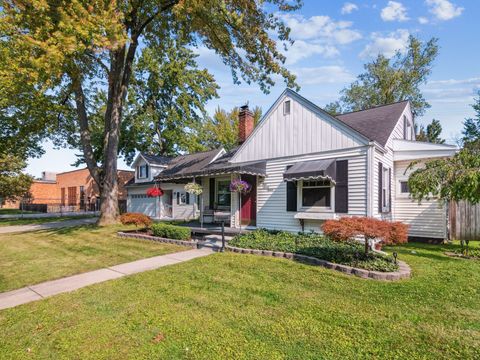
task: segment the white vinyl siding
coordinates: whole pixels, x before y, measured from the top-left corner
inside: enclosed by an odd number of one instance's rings
[[[411,200],[409,197],[399,193],[400,181],[407,180],[410,172],[404,174],[411,161],[402,161],[400,162],[395,162],[394,172],[396,181],[395,187],[392,187],[392,191],[396,190],[396,195],[393,202],[393,214],[394,220],[403,222],[410,226],[409,231],[409,236],[417,237],[436,238],[444,239],[446,236],[446,210],[442,203],[435,199],[428,200],[424,200],[420,203]]]
[[[159,220],[163,215],[160,213],[162,197],[150,198],[146,197],[146,190],[154,185],[146,185],[139,187],[128,187],[127,207],[127,211],[132,212],[140,212]],[[164,190],[172,190],[172,194],[173,198],[172,203],[172,217],[176,220],[185,220],[190,219],[194,216],[193,205],[193,195],[190,195],[190,204],[177,204],[176,196],[175,192],[180,192],[181,194],[185,194],[184,185],[178,184],[165,183],[158,186]],[[199,207],[196,201],[195,206],[195,210],[198,211]],[[140,202],[144,202],[145,204],[141,206]]]
[[[343,149],[352,148],[367,144],[367,140],[345,125],[326,114],[317,111],[307,104],[296,98],[284,97],[279,99],[232,160],[236,163],[269,159]],[[290,101],[290,113],[285,116],[284,111],[285,100]]]
[[[372,196],[373,204],[372,208],[373,212],[373,217],[380,218],[387,220],[392,220],[392,212],[379,213],[379,205],[378,193],[379,195],[378,185],[379,181],[378,176],[378,163],[381,162],[385,168],[389,168],[392,169],[391,184],[391,193],[392,209],[395,202],[395,176],[393,176],[394,171],[393,152],[393,139],[404,139],[404,133],[405,117],[409,123],[413,126],[413,122],[411,118],[410,106],[408,104],[398,120],[384,147],[386,151],[384,154],[377,149],[375,151],[373,168],[374,174],[372,188],[373,186],[373,192]]]
[[[313,154],[267,161],[267,177],[258,181],[257,198],[257,227],[263,228],[283,230],[296,232],[301,230],[300,221],[294,218],[296,212],[286,212],[286,183],[283,179],[283,174],[287,166],[303,161],[317,160],[331,158],[335,158],[339,160],[348,159],[348,195],[349,207],[348,215],[353,216],[366,216],[366,175],[367,159],[366,155],[367,151],[367,147],[360,147],[355,149],[317,154]],[[322,222],[317,220],[305,220],[305,230],[320,231],[320,226]]]

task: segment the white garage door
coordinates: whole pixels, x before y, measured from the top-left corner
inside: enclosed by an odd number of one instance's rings
[[[156,198],[151,198],[146,195],[142,194],[133,194],[129,195],[130,201],[130,212],[137,212],[142,213],[151,217],[156,217]]]

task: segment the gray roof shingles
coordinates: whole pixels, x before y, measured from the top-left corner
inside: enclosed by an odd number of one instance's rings
[[[154,155],[142,153],[142,157],[150,164],[157,165],[167,165],[172,159],[171,157],[161,156]]]
[[[337,115],[336,118],[347,125],[368,138],[379,143],[380,145],[385,146],[388,139],[409,101],[402,101],[395,103],[376,107],[364,110]]]
[[[265,162],[258,162],[238,165],[229,162],[238,149],[236,148],[216,159],[222,149],[218,149],[186,155],[178,156],[174,158],[142,154],[147,161],[152,164],[167,165],[166,169],[156,176],[154,180],[163,181],[185,178],[197,176],[219,174],[223,172],[230,172],[249,173],[261,175],[265,173]],[[342,114],[336,116],[337,119],[369,139],[375,141],[384,146],[409,101],[403,101],[395,103],[376,107],[369,109]]]
[[[169,163],[166,169],[161,172],[155,179],[160,181],[170,179],[192,177],[199,173],[219,154],[222,149],[215,149],[209,151],[201,152],[188,155],[183,155],[173,158]]]

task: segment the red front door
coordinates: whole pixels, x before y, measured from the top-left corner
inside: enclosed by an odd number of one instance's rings
[[[242,202],[241,207],[241,221],[242,225],[247,225],[256,226],[256,200],[257,196],[256,185],[256,176],[248,175],[242,175],[241,179],[247,182],[252,186],[251,191],[247,194],[243,194],[241,197]]]

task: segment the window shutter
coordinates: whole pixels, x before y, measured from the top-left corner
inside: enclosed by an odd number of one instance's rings
[[[181,204],[180,203],[180,192],[177,192],[176,201],[177,205]]]
[[[186,204],[190,204],[190,193],[186,192]]]
[[[297,182],[295,181],[287,181],[286,184],[286,211],[292,211],[296,212],[297,210]],[[293,166],[291,165],[290,165],[286,167],[286,171],[287,170]]]
[[[139,166],[136,166],[136,178],[139,179],[139,174],[140,176],[139,171]]]
[[[210,178],[209,181],[209,209],[214,209],[215,195],[215,180],[214,178]]]
[[[403,117],[403,138],[406,139],[408,138],[407,131],[408,130],[407,127],[407,119],[405,115]]]
[[[382,213],[382,197],[383,177],[383,167],[382,163],[379,162],[378,165],[378,212],[381,213]]]
[[[388,173],[389,185],[388,183],[389,193],[389,202],[388,211],[391,212],[392,201],[392,197],[391,192],[392,194],[391,187],[392,180],[391,175],[391,168],[389,168],[388,171],[389,171]]]
[[[146,178],[149,178],[149,165],[145,165]]]
[[[292,211],[296,212],[297,210],[297,182],[295,181],[287,181],[286,186],[286,197],[287,195],[286,202],[287,204],[286,209],[288,211]]]
[[[341,160],[336,162],[336,174],[335,197],[335,213],[348,213],[348,160]]]

